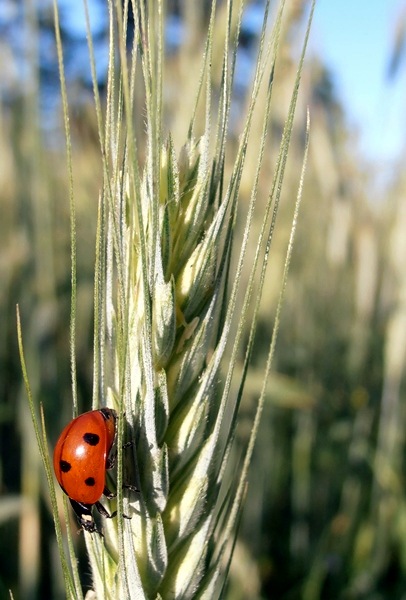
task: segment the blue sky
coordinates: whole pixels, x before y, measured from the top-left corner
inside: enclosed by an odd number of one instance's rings
[[[358,128],[360,133],[360,149],[365,156],[382,164],[394,160],[400,156],[406,145],[406,120],[405,116],[406,96],[406,60],[402,61],[401,68],[393,80],[387,81],[387,68],[393,46],[396,23],[402,15],[401,10],[406,5],[400,0],[317,0],[310,45],[311,49],[320,55],[333,74],[337,91],[342,102],[351,125]]]
[[[341,100],[350,125],[359,131],[360,150],[363,156],[383,165],[391,163],[401,156],[406,146],[406,120],[405,116],[406,94],[406,57],[394,79],[389,82],[386,75],[392,49],[397,20],[402,16],[401,10],[405,8],[405,0],[316,0],[316,7],[310,42],[310,50],[318,54],[333,74],[337,92]],[[82,0],[74,0],[78,10],[71,11],[72,0],[60,0],[60,6],[69,9],[63,12],[65,20],[70,17],[71,25],[83,29],[84,23],[80,18]],[[99,22],[101,14],[97,14],[98,3],[88,0],[92,15],[92,23]]]
[[[316,8],[310,42],[310,51],[316,53],[331,71],[336,85],[336,89],[351,126],[360,131],[360,150],[365,157],[383,165],[394,161],[402,155],[406,148],[406,56],[397,75],[392,81],[388,81],[386,74],[394,39],[396,24],[406,7],[405,0],[316,0]],[[85,51],[86,47],[82,0],[58,0],[65,26],[82,38]],[[101,3],[88,0],[93,28],[105,27],[107,14],[100,12]],[[0,0],[4,5],[0,21],[12,17],[18,5],[12,0]],[[97,56],[100,71],[106,66],[106,47],[103,54]],[[78,60],[77,68],[83,68],[83,62]],[[245,71],[241,76],[246,79]]]

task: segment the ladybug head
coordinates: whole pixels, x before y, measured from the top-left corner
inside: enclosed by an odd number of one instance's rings
[[[69,499],[73,509],[77,517],[79,523],[83,529],[90,533],[96,532],[103,537],[103,533],[98,529],[93,517],[92,512],[92,507],[95,505],[81,503],[71,499]]]

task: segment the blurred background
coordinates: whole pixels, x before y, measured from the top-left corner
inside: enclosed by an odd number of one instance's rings
[[[402,0],[329,2],[318,0],[304,72],[281,205],[251,376],[247,381],[239,436],[245,444],[259,391],[258,380],[267,354],[303,154],[306,107],[311,109],[311,143],[303,200],[274,364],[228,589],[229,599],[406,599],[406,395],[404,372],[406,349],[406,186],[404,165],[406,78],[406,6]],[[34,398],[44,404],[51,444],[71,414],[69,345],[70,265],[69,193],[52,10],[49,0],[2,0],[0,8],[0,503],[0,600],[12,590],[15,600],[65,598],[46,485],[30,419],[17,350],[15,306],[20,305],[27,362]],[[93,286],[94,244],[98,196],[102,179],[83,11],[81,0],[59,0],[72,133],[74,191],[77,215],[78,305],[77,314],[77,352],[79,399],[83,410],[89,409],[92,385]],[[207,17],[206,3],[168,2],[166,38],[167,73],[165,87],[166,124],[179,148],[187,134],[190,95],[176,90],[195,90],[191,73],[197,73]],[[265,202],[270,185],[309,8],[308,0],[288,0],[275,86],[268,156],[260,196]],[[230,153],[240,131],[257,45],[264,3],[247,2],[238,57],[230,138]],[[105,0],[89,0],[99,87],[102,95],[106,81],[108,20]],[[242,203],[248,202],[255,164],[247,162],[242,187]],[[89,585],[89,569],[82,554],[83,587]],[[145,128],[140,108],[139,129]]]

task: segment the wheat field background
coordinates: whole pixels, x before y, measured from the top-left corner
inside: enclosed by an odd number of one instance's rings
[[[267,383],[262,419],[249,473],[249,483],[225,596],[232,600],[272,598],[315,600],[320,599],[401,599],[406,597],[405,370],[406,344],[406,220],[404,171],[402,164],[384,190],[371,193],[374,169],[359,153],[323,57],[306,57],[267,280],[236,433],[236,453],[246,448],[260,387],[276,310],[304,150],[307,106],[311,117],[309,154],[301,207],[272,370]],[[39,31],[53,30],[27,0],[22,33],[33,51],[28,53],[29,74],[0,104],[0,321],[0,598],[23,600],[65,597],[45,477],[38,453],[23,382],[17,344],[16,308],[19,304],[28,372],[34,397],[44,405],[50,445],[72,413],[69,335],[71,272],[69,184],[60,106],[46,124],[39,90],[49,81],[38,60]],[[70,82],[73,183],[76,215],[77,273],[76,356],[79,409],[90,410],[93,381],[94,273],[98,202],[103,174],[94,104],[84,82]],[[259,206],[269,194],[269,173],[273,172],[297,66],[296,32],[305,28],[310,3],[287,1],[273,93],[270,128],[258,196]],[[193,85],[191,74],[198,71],[205,30],[199,27],[201,14],[190,9],[183,17],[196,34],[185,49],[166,54],[167,84],[163,91],[166,130],[170,130],[177,149],[186,135]],[[234,248],[242,244],[243,220],[257,163],[252,157],[261,124],[254,119],[240,190],[240,211],[235,228]],[[83,590],[90,587],[89,567],[82,535],[74,538]],[[249,100],[243,94],[237,101],[228,147],[231,156],[241,133],[239,113]],[[144,136],[146,115],[141,108],[133,124],[141,140]],[[212,65],[214,95],[221,78],[221,63]],[[260,216],[252,224],[253,236],[261,227]],[[244,356],[240,355],[234,369],[242,372]],[[242,290],[248,284],[249,272],[242,275]]]

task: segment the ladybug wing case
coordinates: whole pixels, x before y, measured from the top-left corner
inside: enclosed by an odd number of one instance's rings
[[[65,493],[74,501],[85,504],[93,504],[97,502],[103,493],[105,482],[106,458],[111,435],[106,426],[106,418],[101,411],[92,411],[79,416],[67,425],[60,435],[54,451],[54,468],[58,482]]]

